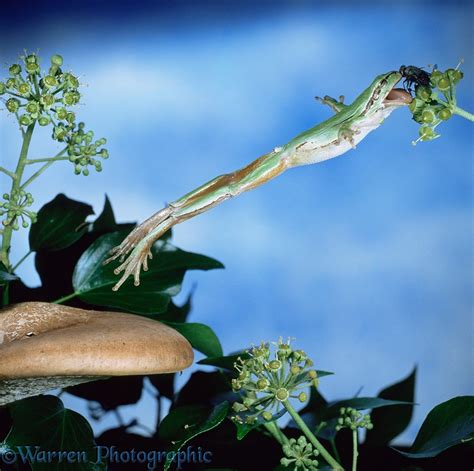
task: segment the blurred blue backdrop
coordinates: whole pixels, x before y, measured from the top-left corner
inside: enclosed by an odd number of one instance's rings
[[[329,109],[314,102],[314,95],[346,95],[349,102],[379,74],[397,68],[402,64],[455,66],[461,56],[466,58],[464,82],[459,86],[459,103],[468,110],[474,110],[471,3],[383,2],[346,3],[293,1],[271,2],[95,2],[86,0],[68,3],[24,2],[2,6],[4,19],[0,47],[2,64],[12,63],[23,50],[38,51],[46,63],[54,52],[64,56],[66,68],[80,75],[84,88],[78,114],[98,135],[107,137],[110,156],[102,174],[76,177],[68,163],[59,164],[31,187],[38,207],[60,192],[92,204],[99,213],[107,193],[120,221],[143,220],[161,207],[216,175],[234,170],[331,115]],[[397,112],[352,152],[323,164],[295,169],[253,192],[246,194],[176,228],[174,242],[182,248],[211,255],[226,264],[226,270],[188,275],[183,296],[196,284],[192,320],[207,323],[218,333],[226,353],[279,336],[296,338],[297,345],[310,353],[319,368],[337,372],[322,381],[321,392],[332,399],[353,396],[361,386],[363,395],[375,395],[380,388],[405,376],[418,364],[417,407],[413,422],[401,441],[411,440],[431,407],[453,396],[473,393],[472,266],[472,124],[457,117],[440,126],[441,139],[412,147],[418,128],[406,109]],[[13,118],[3,113],[0,122],[1,165],[13,165],[19,150],[19,134]],[[55,148],[46,132],[35,137],[32,158],[51,155]],[[27,252],[26,232],[15,235],[13,261]],[[32,286],[38,283],[31,258],[19,272]],[[146,397],[130,415],[142,415],[153,424]],[[67,404],[81,411],[80,401],[69,396]],[[97,429],[107,428],[108,421],[96,425]]]

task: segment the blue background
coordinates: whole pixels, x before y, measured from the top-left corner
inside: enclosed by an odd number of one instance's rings
[[[322,164],[294,169],[256,191],[241,196],[175,228],[174,242],[182,248],[211,255],[227,265],[224,271],[189,273],[181,299],[197,283],[191,320],[207,323],[217,332],[227,353],[257,342],[290,336],[313,357],[318,368],[337,372],[322,381],[321,392],[332,399],[350,397],[363,386],[362,395],[375,395],[380,388],[404,377],[418,364],[417,406],[413,423],[400,441],[411,440],[431,407],[454,396],[473,393],[472,242],[472,124],[456,116],[440,127],[441,139],[412,147],[418,128],[406,109],[395,112],[382,127],[346,155]],[[3,65],[14,62],[23,50],[38,51],[46,64],[53,53],[63,54],[66,68],[80,75],[84,95],[76,114],[99,136],[107,136],[111,158],[104,163],[104,173],[77,177],[68,163],[58,164],[30,187],[39,207],[60,192],[92,204],[99,213],[107,193],[120,221],[143,220],[164,205],[219,174],[234,170],[332,114],[313,99],[314,95],[346,95],[349,102],[379,74],[409,63],[421,66],[436,62],[441,69],[452,67],[464,56],[466,77],[459,87],[459,103],[473,111],[472,8],[468,3],[386,2],[345,3],[292,1],[284,2],[79,2],[68,3],[21,2],[22,7],[4,6],[0,50]],[[21,144],[14,118],[3,113],[0,122],[1,165],[13,166]],[[46,131],[36,135],[30,158],[50,156],[56,151]],[[123,408],[131,416],[140,415],[145,424],[154,424],[151,397],[144,397],[137,408]],[[14,237],[13,261],[28,251],[25,231]],[[32,286],[38,283],[31,258],[19,271]],[[64,395],[67,405],[84,412],[82,401]],[[114,417],[95,424],[97,431],[114,425]]]

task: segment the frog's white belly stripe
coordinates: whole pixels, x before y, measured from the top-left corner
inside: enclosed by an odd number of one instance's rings
[[[348,139],[340,138],[333,142],[323,145],[317,140],[310,140],[300,145],[294,150],[293,154],[290,158],[291,166],[297,166],[318,163],[341,155],[353,148]],[[391,113],[397,107],[393,106],[386,106],[364,119],[360,120],[351,127],[351,130],[355,132],[353,136],[353,144],[356,145],[372,131],[378,127]]]

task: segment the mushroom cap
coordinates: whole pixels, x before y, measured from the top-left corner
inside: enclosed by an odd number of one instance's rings
[[[57,387],[62,387],[111,376],[144,375],[176,372],[191,366],[194,357],[191,345],[183,336],[173,329],[157,321],[139,316],[125,313],[87,310],[43,302],[26,302],[8,306],[0,311],[0,404],[4,403],[16,383],[20,389],[38,386],[41,392]],[[26,397],[22,392],[18,390],[20,397]]]

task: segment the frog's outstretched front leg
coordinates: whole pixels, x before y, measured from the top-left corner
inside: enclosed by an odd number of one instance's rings
[[[344,95],[341,95],[338,100],[327,95],[322,98],[318,96],[314,98],[321,103],[326,105],[330,107],[335,113],[339,112],[347,106],[347,105],[344,104],[344,99],[345,99]]]
[[[242,169],[218,177],[189,193],[180,199],[170,204],[138,226],[126,237],[122,243],[111,251],[111,257],[104,262],[105,264],[117,259],[122,263],[114,270],[115,274],[123,274],[113,290],[117,291],[129,276],[133,274],[135,286],[140,284],[140,270],[148,270],[148,258],[152,258],[151,250],[154,242],[173,226],[190,218],[208,210],[222,202],[245,191],[252,189],[279,175],[290,166],[282,148],[276,148],[271,152],[264,155]]]

